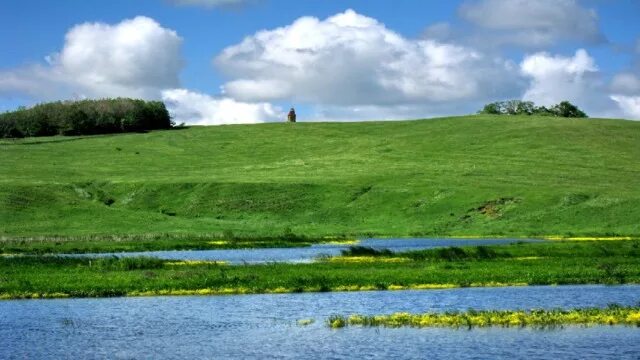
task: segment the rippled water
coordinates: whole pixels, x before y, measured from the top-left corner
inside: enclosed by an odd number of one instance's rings
[[[515,309],[594,306],[602,307],[614,302],[624,305],[636,305],[640,300],[640,286],[543,286],[504,288],[474,288],[443,290],[224,296],[214,297],[168,297],[0,301],[0,358],[257,358],[331,358],[376,358],[491,359],[495,358],[638,359],[640,352],[640,329],[628,327],[570,327],[552,330],[510,329],[495,328],[466,330],[444,329],[421,329],[349,328],[333,330],[326,327],[324,321],[329,315],[354,313],[375,314],[403,311],[415,312],[476,309]],[[298,326],[296,320],[309,318],[316,320],[311,326]]]
[[[87,254],[73,255],[82,257],[91,256],[148,256],[176,260],[220,260],[235,264],[244,263],[289,262],[309,262],[320,256],[330,256],[339,255],[342,250],[346,249],[351,245],[321,244],[315,244],[309,247],[295,248],[269,248],[247,249],[212,250],[174,251],[160,251],[117,253]],[[404,251],[453,246],[470,246],[483,245],[506,244],[522,241],[530,242],[544,240],[500,239],[438,239],[420,238],[406,239],[363,239],[356,245],[371,247],[377,249],[389,249],[393,251]]]

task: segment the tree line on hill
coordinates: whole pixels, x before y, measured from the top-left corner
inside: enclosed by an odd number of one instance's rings
[[[544,106],[536,106],[532,101],[509,100],[507,101],[500,101],[487,104],[478,113],[483,114],[506,115],[527,115],[550,116],[560,117],[583,118],[588,117],[586,113],[573,104],[567,101],[563,101],[548,108]]]
[[[0,138],[17,138],[37,136],[68,135],[87,135],[144,131],[171,128],[173,124],[164,103],[160,101],[148,101],[124,98],[111,99],[54,102],[39,104],[29,108],[20,108],[16,111],[0,113]]]

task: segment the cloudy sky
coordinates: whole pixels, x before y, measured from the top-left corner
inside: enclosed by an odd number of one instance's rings
[[[23,0],[0,2],[0,100],[0,112],[45,101],[86,98],[127,97],[165,100],[176,121],[192,124],[250,123],[282,120],[290,106],[295,106],[301,121],[406,119],[474,113],[485,103],[498,100],[523,99],[546,105],[569,99],[593,117],[616,117],[640,120],[640,0],[478,0],[440,1],[395,0],[391,1],[259,0]]]

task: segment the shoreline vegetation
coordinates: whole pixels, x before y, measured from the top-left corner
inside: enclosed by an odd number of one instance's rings
[[[348,245],[358,245],[359,239],[344,236],[308,237],[290,233],[286,233],[279,236],[237,236],[232,233],[221,234],[154,234],[132,235],[98,235],[76,236],[20,236],[16,237],[8,236],[0,236],[0,255],[21,255],[104,253],[138,252],[153,251],[190,250],[243,249],[256,248],[282,248],[307,247],[317,244]],[[576,241],[616,241],[640,239],[640,237],[624,236],[583,236],[579,237],[571,236],[550,235],[537,238],[542,240],[561,241],[565,240]],[[432,237],[439,239],[512,239],[517,240],[536,239],[527,237],[497,236],[446,236]],[[397,237],[398,241],[402,241],[403,237]]]
[[[302,236],[290,233],[277,236],[236,236],[232,233],[224,233],[220,234],[156,234],[134,235],[98,235],[76,236],[48,236],[16,237],[0,236],[0,254],[42,254],[68,254],[133,252],[183,250],[204,250],[258,248],[281,248],[306,247],[315,244],[341,244],[348,245],[355,244],[358,240],[342,237],[323,237],[319,238]]]
[[[640,327],[640,306],[632,307],[625,307],[613,304],[605,308],[595,308],[557,309],[545,310],[541,309],[525,310],[504,310],[500,311],[492,310],[471,310],[459,312],[454,312],[413,314],[404,312],[387,315],[375,315],[369,316],[356,314],[347,316],[335,315],[328,318],[326,323],[330,328],[337,329],[350,326],[373,327],[387,327],[391,328],[406,327],[420,328],[435,327],[468,328],[466,329],[489,327],[518,328],[530,327],[537,329],[544,329],[562,327],[569,325],[586,327],[599,325]]]
[[[181,262],[142,257],[74,258],[50,256],[34,256],[0,257],[0,299],[38,298],[185,295],[208,295],[348,291],[424,289],[443,289],[460,287],[590,284],[640,284],[640,240],[598,241],[559,241],[502,245],[441,248],[397,253],[353,246],[343,254],[342,258],[359,257],[364,261],[319,261],[307,264],[272,263],[260,265],[228,265],[210,261]]]

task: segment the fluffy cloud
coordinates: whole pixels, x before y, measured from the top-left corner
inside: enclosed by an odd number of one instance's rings
[[[529,86],[523,95],[523,99],[533,101],[538,104],[548,106],[566,100],[570,101],[586,111],[592,117],[614,118],[621,117],[640,119],[639,113],[640,97],[636,96],[640,90],[640,82],[634,75],[626,73],[616,74],[608,85],[603,76],[599,71],[593,59],[584,49],[580,49],[572,56],[551,55],[545,52],[541,52],[526,56],[520,64],[521,73],[530,80]],[[614,95],[608,95],[613,91]]]
[[[142,98],[158,98],[162,89],[180,86],[178,76],[183,64],[181,53],[182,40],[174,31],[161,27],[155,20],[145,17],[138,17],[113,25],[101,23],[87,23],[75,26],[66,34],[64,47],[60,52],[47,57],[47,65],[36,65],[0,72],[0,92],[13,93],[23,93],[39,98],[48,99],[73,96],[78,97],[107,97],[126,96]]]
[[[260,31],[225,49],[214,59],[214,63],[227,78],[220,96],[211,96],[181,88],[178,75],[183,65],[181,50],[182,39],[172,30],[164,28],[151,18],[139,17],[111,25],[100,23],[81,24],[68,31],[61,51],[48,57],[47,63],[0,71],[0,95],[29,95],[39,100],[55,100],[74,97],[107,97],[124,96],[164,100],[176,121],[192,124],[219,124],[282,121],[285,115],[282,109],[269,103],[279,101],[302,103],[310,110],[301,117],[314,120],[359,120],[412,118],[475,112],[484,102],[521,97],[546,106],[564,100],[572,101],[592,115],[609,116],[616,114],[639,118],[640,80],[633,70],[616,75],[606,87],[594,60],[585,50],[578,50],[572,57],[539,52],[525,56],[519,65],[474,47],[453,43],[460,36],[449,24],[441,23],[428,28],[423,39],[407,39],[376,20],[348,10],[323,20],[312,17],[303,17],[284,27]],[[554,1],[555,10],[565,14],[572,11],[588,23],[555,27],[556,15],[548,15],[547,22],[537,22],[545,13],[535,7],[548,0],[522,3],[532,19],[511,4],[518,4],[521,0],[506,1],[486,0],[465,4],[468,19],[489,30],[525,35],[532,31],[546,36],[541,43],[570,37],[568,28],[573,28],[582,40],[598,38],[597,19],[591,11],[576,7],[575,1],[563,0]],[[477,17],[483,6],[502,5],[501,18],[493,26]],[[211,1],[174,0],[183,4],[221,5],[242,2],[238,0]],[[515,21],[518,16],[526,19]]]
[[[199,6],[211,8],[216,7],[220,7],[241,5],[246,3],[251,0],[168,0],[169,2],[177,5],[194,6]]]
[[[573,57],[555,56],[542,52],[526,56],[520,64],[521,73],[530,79],[530,85],[523,96],[524,100],[530,100],[541,105],[550,105],[565,100],[575,102],[580,105],[594,93],[594,88],[598,86],[596,75],[598,70],[594,61],[585,50],[579,49]]]
[[[610,99],[614,101],[624,116],[633,119],[640,120],[640,78],[639,74],[640,66],[640,37],[637,41],[635,50],[636,54],[634,66],[627,71],[615,75],[612,80],[610,88],[612,95],[610,95]]]
[[[491,32],[489,36],[483,34],[482,41],[537,47],[544,47],[561,40],[577,40],[591,43],[604,41],[605,37],[599,29],[597,13],[593,10],[582,7],[574,0],[475,0],[464,3],[459,9],[459,13],[462,18],[474,24]]]
[[[507,61],[488,57],[469,48],[430,40],[409,40],[390,30],[374,19],[348,10],[323,20],[312,17],[301,17],[291,25],[271,30],[264,30],[246,38],[241,43],[227,48],[213,60],[215,65],[231,79],[222,87],[225,95],[244,101],[292,100],[331,106],[356,106],[360,105],[395,106],[406,104],[456,102],[485,98],[500,97],[517,87],[517,67]]]
[[[640,78],[632,73],[625,72],[617,74],[612,78],[611,88],[614,93],[623,94],[640,94]]]
[[[198,125],[244,124],[251,123],[257,123],[273,121],[282,121],[286,118],[284,112],[279,108],[267,103],[244,103],[228,98],[217,98],[207,95],[190,91],[185,89],[172,89],[163,91],[162,98],[166,104],[175,121]]]
[[[640,96],[611,95],[610,98],[617,103],[619,107],[627,117],[634,119],[640,120]]]
[[[414,119],[445,116],[450,116],[453,114],[469,114],[474,113],[483,106],[483,102],[465,102],[453,104],[449,103],[435,104],[416,104],[382,105],[344,106],[318,105],[311,108],[308,115],[305,115],[305,120],[314,121],[366,121]]]
[[[28,95],[38,99],[53,100],[66,98],[129,97],[164,100],[175,121],[201,125],[239,123],[251,123],[281,120],[286,117],[280,108],[266,103],[247,103],[224,97],[219,98],[179,88],[179,73],[183,64],[181,53],[182,39],[173,31],[162,27],[155,21],[146,17],[138,17],[113,25],[98,23],[88,23],[75,26],[66,34],[64,47],[61,51],[48,57],[46,65],[36,65],[0,72],[0,93],[14,94],[19,93]]]

